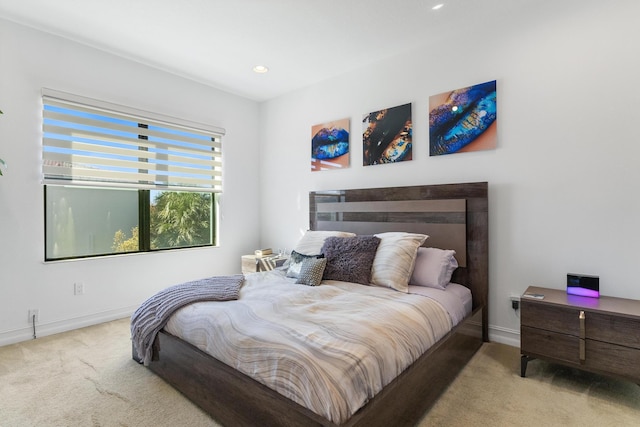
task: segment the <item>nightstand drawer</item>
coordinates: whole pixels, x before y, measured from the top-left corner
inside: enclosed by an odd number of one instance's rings
[[[521,301],[521,325],[526,326],[532,326],[536,328],[569,335],[579,336],[580,330],[579,315],[581,310],[564,307],[544,304],[537,301],[530,301],[523,298]]]
[[[553,358],[559,361],[563,361],[578,364],[580,363],[580,341],[578,337],[549,331],[526,326],[521,326],[521,353],[529,355],[539,357]]]
[[[627,318],[613,315],[589,312],[586,316],[585,322],[586,326],[586,338],[625,346],[640,349],[640,320]]]
[[[585,367],[627,378],[632,378],[635,382],[640,383],[640,352],[636,349],[604,342],[591,340],[586,340],[586,359],[584,363]]]

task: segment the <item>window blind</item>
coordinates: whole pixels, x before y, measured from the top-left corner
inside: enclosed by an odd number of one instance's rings
[[[92,186],[127,187],[181,191],[222,192],[222,148],[221,139],[225,132],[220,128],[168,117],[127,107],[45,89],[43,93],[43,175],[45,184]]]

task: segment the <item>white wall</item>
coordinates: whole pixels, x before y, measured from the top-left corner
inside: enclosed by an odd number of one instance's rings
[[[640,146],[635,125],[640,94],[636,81],[640,68],[638,52],[640,1],[618,0],[608,2],[564,0],[524,15],[505,15],[500,22],[486,25],[486,32],[471,35],[458,28],[420,49],[259,105],[255,103],[115,56],[14,24],[0,19],[0,110],[0,156],[10,164],[6,175],[0,178],[0,345],[31,338],[27,312],[31,307],[40,309],[39,336],[127,315],[147,296],[168,285],[205,276],[237,272],[240,255],[259,247],[293,247],[308,224],[308,192],[312,190],[483,181],[490,183],[490,308],[491,339],[517,344],[518,318],[509,307],[508,296],[521,293],[529,284],[563,288],[567,271],[600,275],[604,294],[640,299],[640,288],[634,281],[640,231]],[[40,93],[42,86],[224,127],[225,183],[221,229],[222,247],[44,264],[43,197],[40,179],[41,110]],[[428,153],[428,96],[492,79],[498,79],[499,137],[497,150],[429,158]],[[361,167],[362,149],[359,139],[362,114],[412,101],[414,126],[414,160],[406,163]],[[343,117],[351,117],[352,157],[350,168],[341,171],[309,172],[310,126]],[[85,296],[73,296],[73,282],[85,282]]]
[[[43,335],[129,315],[146,298],[159,289],[180,282],[220,274],[240,272],[240,255],[259,247],[259,193],[254,184],[259,177],[258,104],[100,51],[0,19],[0,108],[5,114],[0,117],[0,155],[10,166],[0,180],[0,345],[31,338],[28,310],[34,307],[40,310],[38,334]],[[41,91],[43,87],[54,89],[194,121],[212,124],[228,129],[223,142],[225,170],[219,247],[51,263],[44,263],[44,221],[43,190],[40,179],[41,133]],[[85,295],[73,296],[73,282],[84,282]]]
[[[638,120],[640,60],[638,53],[640,2],[622,0],[606,2],[588,0],[580,2],[553,2],[553,7],[530,11],[525,15],[505,15],[501,21],[487,26],[484,33],[468,34],[453,26],[451,34],[420,49],[262,104],[260,114],[260,133],[263,147],[262,174],[261,240],[264,246],[291,248],[308,225],[307,192],[314,190],[483,181],[489,181],[490,215],[490,335],[493,340],[518,345],[519,318],[510,307],[509,295],[522,293],[530,284],[563,289],[568,272],[600,275],[603,294],[640,299],[636,268],[640,253],[640,140],[636,126]],[[498,149],[489,151],[433,157],[428,154],[428,96],[497,78],[498,92]],[[362,167],[361,120],[365,113],[406,103],[413,102],[414,148],[412,161],[396,164]],[[351,166],[346,170],[311,172],[309,162],[311,125],[347,117],[351,118]]]

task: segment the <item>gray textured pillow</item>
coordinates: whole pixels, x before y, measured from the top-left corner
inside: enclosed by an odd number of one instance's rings
[[[286,277],[293,278],[298,278],[301,271],[302,266],[304,260],[310,258],[315,259],[323,256],[321,255],[304,255],[299,253],[295,251],[292,251],[288,261],[288,268],[286,273]]]
[[[356,236],[354,237],[329,237],[325,240],[322,251],[327,260],[327,264],[324,272],[323,279],[344,281],[368,285],[370,283],[372,266],[380,240],[377,236]]]
[[[322,280],[327,261],[326,258],[305,258],[302,263],[301,269],[295,284],[302,284],[312,286],[318,286]]]

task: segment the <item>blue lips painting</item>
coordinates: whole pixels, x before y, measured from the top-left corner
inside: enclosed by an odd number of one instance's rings
[[[476,151],[496,148],[497,142],[497,103],[496,80],[432,96],[429,99],[429,136],[430,156],[435,156],[468,151]]]
[[[350,140],[349,131],[350,120],[349,118],[312,126],[311,155],[311,170],[316,171],[332,169],[338,169],[348,167],[349,163]]]

